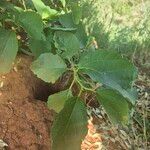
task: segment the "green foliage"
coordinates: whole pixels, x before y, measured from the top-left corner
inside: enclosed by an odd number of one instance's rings
[[[97,96],[98,100],[102,105],[106,111],[109,116],[109,117],[113,123],[119,122],[117,123],[121,124],[127,124],[129,120],[129,107],[127,101],[127,99],[126,99],[121,95],[115,91],[111,89],[99,89],[97,93]]]
[[[79,6],[78,3],[72,3],[71,6],[72,14],[72,18],[75,24],[79,24],[80,20],[82,17],[82,7]]]
[[[51,37],[44,37],[40,40],[32,38],[29,39],[29,48],[30,48],[32,53],[36,58],[40,56],[42,53],[51,52],[51,44],[50,46],[51,41]]]
[[[59,21],[62,25],[64,27],[69,28],[74,27],[75,29],[76,26],[73,21],[73,19],[71,13],[69,13],[59,16]]]
[[[35,61],[33,63],[31,67],[31,70],[40,78],[46,82],[50,82],[55,83],[56,80],[65,72],[67,68],[66,65],[62,59],[57,55],[55,55],[51,53],[43,53],[45,54],[41,54],[39,58]]]
[[[66,1],[64,0],[60,0],[64,8],[66,5]]]
[[[126,90],[131,88],[131,84],[134,79],[135,79],[136,73],[136,69],[128,60],[124,59],[117,53],[112,51],[109,52],[105,50],[98,51],[98,50],[94,52],[83,53],[83,55],[80,60],[79,65],[78,65],[80,70],[90,76],[91,78],[92,79],[97,82],[102,83],[107,86],[119,91],[122,95],[130,99],[130,94],[125,91]]]
[[[57,53],[61,55],[64,58],[68,58],[68,59],[72,57],[79,52],[80,48],[80,44],[76,36],[72,33],[60,31],[56,31],[54,35],[55,46],[57,49]]]
[[[32,0],[33,3],[38,13],[41,15],[42,19],[50,19],[56,16],[57,16],[58,12],[54,9],[52,9],[48,6],[47,6],[40,0]]]
[[[49,96],[47,103],[49,109],[53,109],[54,110],[58,113],[63,109],[65,103],[68,98],[72,97],[72,93],[71,95],[69,90],[64,90],[66,91],[62,91],[58,93],[52,94],[54,95]]]
[[[39,14],[38,14],[33,11],[24,11],[26,12],[21,12],[18,16],[17,21],[18,19],[19,24],[29,35],[31,37],[35,39],[36,39],[40,40],[42,37],[43,28],[43,24],[42,19]]]
[[[93,95],[97,96],[97,100],[105,109],[112,123],[116,124],[120,124],[124,126],[128,124],[131,107],[135,102],[136,96],[135,98],[136,93],[132,86],[133,81],[136,77],[137,71],[133,64],[113,50],[102,50],[99,48],[107,48],[108,41],[103,41],[102,37],[106,38],[109,34],[102,33],[100,37],[98,30],[101,29],[105,32],[105,28],[100,28],[97,23],[92,26],[89,22],[90,30],[86,25],[90,18],[90,14],[88,17],[86,22],[85,17],[85,11],[81,11],[86,9],[83,2],[70,0],[64,1],[65,0],[51,1],[32,0],[27,3],[16,2],[10,3],[11,2],[0,3],[0,12],[6,15],[0,19],[1,26],[5,28],[0,30],[0,42],[2,43],[0,47],[0,71],[4,72],[3,68],[7,71],[9,70],[12,62],[16,55],[18,47],[15,32],[21,36],[25,37],[25,42],[19,41],[20,45],[27,47],[29,52],[36,58],[31,65],[31,69],[35,75],[45,81],[45,82],[54,83],[64,75],[69,74],[70,76],[70,82],[68,83],[67,90],[56,93],[50,96],[47,103],[49,108],[54,110],[58,113],[53,125],[52,136],[53,143],[52,148],[55,150],[69,150],[71,149],[76,150],[80,149],[81,142],[87,133],[87,128],[86,101],[82,94],[90,91]],[[9,31],[13,29],[15,31]],[[98,88],[97,85],[101,85]]]
[[[3,29],[4,28],[0,28],[0,73],[8,73],[12,66],[12,62],[13,62],[16,56],[18,49],[18,43],[17,41],[15,32]]]
[[[69,149],[75,150],[79,150],[80,148],[81,143],[85,136],[87,132],[87,118],[86,109],[85,105],[81,99],[74,97],[71,98],[67,100],[63,109],[57,116],[55,121],[53,125],[52,132],[53,144],[52,149],[55,150],[71,150]]]

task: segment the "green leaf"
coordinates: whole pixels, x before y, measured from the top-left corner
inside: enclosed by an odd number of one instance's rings
[[[124,125],[128,124],[129,118],[129,107],[127,101],[127,99],[126,99],[120,94],[116,91],[111,89],[99,89],[97,92],[97,98],[100,104],[102,104],[112,123],[116,124],[120,124]]]
[[[43,31],[43,24],[42,19],[39,14],[35,13],[37,12],[29,11],[24,11],[26,12],[21,12],[20,15],[19,15],[17,20],[19,23],[30,36],[31,37],[38,40],[41,40]]]
[[[42,36],[44,37],[40,40],[39,40],[32,38],[29,39],[29,47],[31,51],[36,58],[40,56],[42,53],[51,52],[51,45],[53,38],[51,33],[49,33],[48,36],[45,37],[45,35]]]
[[[70,58],[76,54],[80,51],[80,44],[78,40],[74,34],[70,32],[56,31],[54,36],[55,46],[58,50],[56,51],[64,58]]]
[[[43,40],[30,39],[29,42],[29,47],[31,51],[36,58],[40,56],[42,53],[49,52],[51,51],[51,46],[47,41]]]
[[[88,37],[86,33],[85,29],[82,23],[81,23],[77,25],[77,29],[75,34],[78,39],[80,42],[80,47],[81,49],[85,48],[85,47],[87,44]]]
[[[96,50],[98,51],[84,53],[79,62],[78,66],[81,72],[83,72],[91,77],[94,81],[102,83],[114,89],[119,91],[123,96],[129,98],[130,102],[134,104],[135,103],[135,99],[134,96],[132,96],[131,92],[128,92],[132,85],[132,82],[135,78],[137,74],[137,71],[133,64],[128,61],[128,60],[121,57],[117,52],[101,50]]]
[[[54,94],[49,96],[47,103],[49,109],[53,109],[54,110],[58,113],[62,110],[67,99],[73,95],[69,94],[70,91],[68,90],[64,90],[66,91],[62,91],[58,93],[56,93]]]
[[[52,149],[55,150],[77,150],[81,149],[81,143],[85,136],[86,136],[87,130],[87,120],[86,105],[85,107],[83,100],[82,102],[79,98],[73,97],[66,101],[64,108],[57,116],[55,121],[53,125],[52,132],[52,138],[53,142]]]
[[[80,23],[77,25],[76,26],[72,18],[72,14],[70,13],[68,14],[66,14],[59,16],[59,21],[62,25],[63,27],[70,28],[76,28],[75,36],[77,37],[80,43],[80,48],[82,49],[86,46],[87,40],[88,39],[86,34],[85,29],[82,23]]]
[[[7,30],[0,28],[0,73],[8,73],[10,70],[12,66],[12,64],[17,54],[18,48],[18,43],[15,32]]]
[[[67,67],[63,60],[57,55],[53,55],[52,53],[43,53],[45,54],[41,54],[39,58],[32,63],[31,69],[34,73],[35,74],[40,78],[46,82],[50,82],[54,83],[67,69]]]
[[[72,15],[73,20],[75,24],[79,24],[80,21],[82,17],[82,7],[79,6],[78,3],[71,3]]]
[[[58,14],[58,13],[55,9],[51,9],[50,7],[45,5],[41,0],[32,0],[33,3],[35,7],[38,12],[42,17],[42,19],[49,19],[50,17],[50,19],[57,16]]]
[[[59,22],[64,26],[62,27],[71,28],[75,28],[76,26],[73,21],[71,13],[67,13],[69,14],[64,14],[60,16],[59,17]]]

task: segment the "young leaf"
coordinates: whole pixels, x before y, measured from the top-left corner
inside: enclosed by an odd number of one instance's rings
[[[46,82],[51,82],[53,83],[66,71],[67,67],[63,60],[57,55],[53,55],[52,53],[43,53],[45,54],[41,54],[39,58],[32,63],[31,69],[34,73],[35,74],[40,78]]]
[[[67,99],[73,95],[68,95],[69,91],[70,90],[64,90],[66,91],[62,91],[58,93],[56,93],[54,94],[49,96],[47,103],[49,109],[53,109],[54,110],[58,113],[62,110]]]
[[[50,7],[45,5],[41,0],[32,0],[33,3],[35,7],[38,12],[42,17],[42,19],[49,19],[50,17],[50,19],[58,15],[58,13],[55,9],[51,9]]]
[[[56,31],[54,36],[55,46],[58,50],[57,52],[64,58],[70,58],[79,52],[80,48],[80,44],[78,40],[74,34],[70,32]]]
[[[132,63],[131,63],[127,60],[122,58],[117,52],[101,50],[96,50],[98,51],[84,53],[80,60],[79,65],[78,65],[80,70],[90,76],[93,80],[104,84],[114,89],[119,91],[123,96],[129,98],[132,103],[134,103],[134,100],[132,95],[126,90],[131,89],[132,81],[135,79],[137,72],[136,68],[134,67]]]
[[[18,22],[30,36],[31,37],[38,40],[41,40],[42,36],[43,28],[43,24],[42,19],[39,14],[35,13],[37,12],[29,11],[24,11],[26,12],[21,12],[18,17],[17,20]]]
[[[75,24],[79,24],[80,20],[82,17],[82,7],[79,6],[77,2],[75,3],[76,2],[72,3],[71,2],[72,16],[73,20]]]
[[[97,98],[100,104],[102,104],[112,123],[116,124],[120,124],[124,125],[128,124],[129,118],[129,109],[128,104],[126,99],[116,91],[111,89],[99,89],[97,92]]]
[[[72,97],[66,101],[64,108],[58,115],[53,125],[52,132],[52,138],[53,142],[52,147],[53,150],[79,150],[81,145],[82,140],[85,136],[87,132],[87,119],[86,108],[83,101],[78,98],[74,97]]]
[[[15,32],[7,30],[0,28],[0,73],[8,73],[10,70],[12,66],[12,64],[17,54],[18,48],[18,43]]]

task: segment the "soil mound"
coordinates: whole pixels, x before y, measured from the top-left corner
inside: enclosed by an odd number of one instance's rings
[[[45,103],[40,100],[46,100],[50,92],[50,85],[44,82],[37,78],[32,73],[29,68],[32,58],[22,55],[17,58],[14,66],[10,73],[4,75],[0,75],[0,139],[4,141],[9,146],[5,149],[12,150],[49,150],[51,145],[50,138],[50,129],[52,125],[54,113],[47,108]]]

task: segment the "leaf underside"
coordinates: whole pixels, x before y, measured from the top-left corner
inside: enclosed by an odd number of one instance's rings
[[[113,124],[120,124],[124,125],[128,124],[129,118],[129,107],[126,99],[120,94],[116,91],[111,89],[100,89],[99,91],[98,89],[97,96],[98,102],[103,106],[110,119]]]

